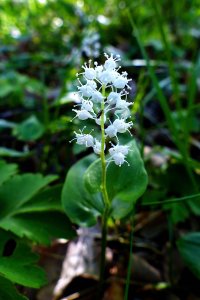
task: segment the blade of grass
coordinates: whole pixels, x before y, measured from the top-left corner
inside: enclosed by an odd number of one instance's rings
[[[161,2],[159,2],[156,0],[151,0],[152,5],[155,15],[155,20],[157,24],[157,27],[160,33],[162,44],[163,42],[164,50],[166,55],[169,72],[171,79],[173,93],[174,95],[176,108],[180,116],[181,119],[182,115],[180,112],[182,109],[180,101],[180,96],[178,83],[173,61],[171,53],[170,47],[165,30],[164,29],[165,25],[164,22],[164,17],[162,13],[161,14],[160,6],[157,4]]]
[[[141,36],[139,31],[136,25],[133,20],[133,19],[129,10],[127,8],[127,14],[131,24],[133,30],[133,34],[135,37],[137,41],[140,48],[142,54],[146,61],[149,74],[152,80],[153,84],[157,91],[159,101],[166,118],[168,126],[172,135],[173,140],[183,157],[183,162],[190,178],[196,192],[198,191],[198,188],[195,179],[194,175],[188,163],[188,154],[186,150],[185,144],[183,143],[181,138],[179,137],[179,133],[176,127],[173,119],[171,115],[171,111],[168,104],[167,100],[161,88],[160,88],[158,80],[154,70],[150,63],[150,61],[147,53],[143,45],[142,41],[140,37]]]
[[[200,193],[196,194],[191,195],[178,198],[170,199],[162,201],[156,201],[147,203],[143,203],[140,205],[144,206],[157,205],[169,204],[185,201],[195,198],[200,197]]]
[[[190,70],[190,79],[188,85],[189,90],[188,93],[188,98],[187,115],[184,126],[185,139],[188,141],[189,141],[190,128],[189,128],[188,124],[191,124],[192,118],[194,116],[195,112],[195,110],[193,109],[195,101],[195,99],[197,91],[197,83],[196,85],[197,79],[198,71],[200,68],[200,56],[199,56],[196,63],[194,63]],[[187,151],[189,154],[189,142],[187,145]]]

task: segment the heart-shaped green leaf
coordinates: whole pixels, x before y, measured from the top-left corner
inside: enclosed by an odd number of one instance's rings
[[[86,189],[84,183],[83,177],[86,170],[91,163],[95,160],[96,156],[94,155],[89,155],[74,165],[69,171],[66,178],[62,192],[62,203],[65,211],[71,221],[81,226],[93,226],[96,222],[96,217],[102,214],[103,210],[103,204],[102,199],[100,193],[96,193],[95,195],[91,195]]]
[[[61,187],[50,187],[43,191],[40,190],[53,180],[57,178],[56,176],[50,176],[44,177],[40,174],[26,174],[24,175],[19,175],[12,178],[0,186],[0,227],[6,230],[10,230],[18,236],[21,237],[26,237],[38,243],[45,244],[49,244],[53,238],[71,238],[75,236],[75,232],[72,228],[70,221],[64,213],[60,203],[61,193]]]
[[[125,163],[120,167],[112,163],[108,166],[107,171],[107,180],[106,182],[108,195],[111,203],[111,216],[115,218],[122,218],[126,216],[133,209],[134,205],[139,197],[143,194],[146,188],[147,184],[147,174],[145,170],[144,165],[135,141],[133,141],[128,144],[130,150],[127,159],[129,166]],[[98,159],[90,165],[90,166],[86,171],[84,177],[86,187],[89,192],[95,195],[97,193],[101,191],[101,163],[100,159]]]

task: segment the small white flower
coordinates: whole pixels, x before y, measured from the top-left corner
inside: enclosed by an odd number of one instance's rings
[[[87,80],[87,83],[84,85],[81,83],[79,79],[78,78],[80,85],[79,87],[78,85],[78,88],[83,97],[91,97],[93,93],[97,87],[97,85],[95,81],[93,80]]]
[[[112,154],[113,161],[114,159],[115,164],[121,167],[121,166],[125,161],[125,155],[123,155],[123,154],[119,152],[118,154],[118,152],[116,153],[113,155]]]
[[[110,138],[118,136],[117,135],[117,131],[116,127],[112,124],[108,126],[105,130],[106,135],[110,137]]]
[[[120,99],[116,102],[116,107],[114,108],[122,110],[127,109],[128,109],[129,106],[133,104],[131,103],[130,103],[124,100]]]
[[[107,98],[107,102],[111,105],[114,105],[121,100],[121,94],[116,92],[111,92]]]
[[[95,92],[94,90],[91,96],[91,99],[96,103],[101,103],[105,97],[103,97],[103,96],[100,92],[95,90]]]
[[[96,76],[99,80],[99,77],[101,74],[103,70],[103,66],[100,65],[99,67],[96,61],[94,64],[96,65],[95,72],[96,70]]]
[[[113,123],[114,128],[118,131],[116,132],[122,133],[126,133],[124,132],[129,131],[130,133],[129,129],[132,125],[134,123],[130,122],[127,123],[123,120],[125,119],[116,119]]]
[[[81,106],[81,110],[86,110],[86,111],[94,113],[93,106],[93,105],[92,101],[88,100],[84,100],[83,98]]]
[[[75,110],[76,114],[75,119],[76,117],[81,120],[94,119],[94,118],[89,111],[85,110],[77,110],[73,109],[74,112]]]
[[[114,58],[112,53],[110,57],[105,53],[104,54],[107,59],[104,64],[105,69],[110,71],[114,70],[117,66],[116,62],[120,60],[120,55],[118,55]]]
[[[112,144],[113,147],[109,149],[109,152],[111,156],[112,156],[117,153],[122,153],[123,155],[127,155],[129,151],[129,146],[125,145],[118,145],[120,144],[114,145]]]
[[[126,101],[121,99],[122,100],[117,101],[115,108],[116,109],[115,114],[116,116],[120,115],[122,119],[127,119],[130,115],[130,113],[129,106],[133,104]]]
[[[83,73],[86,79],[90,80],[94,80],[96,77],[96,72],[94,68],[91,68],[90,63],[91,65],[91,60],[89,61],[89,65],[88,67],[86,63],[81,67],[84,69],[84,73]]]
[[[84,85],[82,85],[78,87],[79,90],[83,97],[91,97],[94,91],[91,87],[86,84]]]
[[[101,152],[101,142],[96,139],[95,138],[95,142],[93,146],[93,149],[96,154],[100,154]]]
[[[108,70],[104,70],[106,71],[102,71],[98,77],[99,79],[103,85],[107,85],[107,84],[112,82],[113,78],[113,72]]]
[[[126,159],[125,160],[127,153],[128,155],[129,148],[128,146],[118,145],[118,143],[115,147],[113,144],[113,147],[109,149],[109,154],[110,152],[111,157],[108,161],[110,164],[111,160],[112,162],[113,160],[116,165],[121,167],[121,164],[122,166],[125,161],[129,166],[129,164]]]
[[[94,143],[94,139],[92,135],[88,134],[86,134],[80,133],[80,134],[75,132],[76,137],[75,139],[77,140],[77,144],[81,145],[85,145],[87,147],[93,147]]]
[[[87,80],[87,86],[91,87],[94,91],[97,87],[97,85],[95,81],[93,80]]]
[[[129,146],[125,145],[118,145],[120,144],[114,145],[111,142],[112,147],[109,149],[109,153],[111,156],[112,157],[108,160],[108,164],[109,163],[113,161],[115,162],[115,164],[121,167],[121,165],[125,162],[129,165],[125,158],[129,151]]]
[[[130,118],[130,111],[127,107],[127,109],[120,109],[115,111],[115,114],[118,118],[119,116],[120,114],[120,117],[124,119],[125,121],[129,116]]]
[[[115,88],[120,89],[124,89],[126,87],[130,88],[128,84],[128,82],[132,79],[127,79],[127,73],[125,72],[123,72],[122,75],[119,75],[112,81]]]

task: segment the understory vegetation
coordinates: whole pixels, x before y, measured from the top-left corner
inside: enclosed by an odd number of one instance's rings
[[[170,0],[95,0],[0,0],[0,127],[1,136],[0,153],[0,300],[51,300],[65,299],[142,300],[195,300],[200,299],[199,281],[200,277],[200,72],[200,0]],[[121,97],[115,101],[116,95]]]

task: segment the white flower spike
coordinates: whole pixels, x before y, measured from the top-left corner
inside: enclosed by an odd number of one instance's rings
[[[84,72],[77,74],[79,84],[78,89],[81,102],[77,105],[81,108],[72,110],[77,114],[74,118],[77,118],[82,121],[91,120],[100,126],[101,130],[101,134],[105,139],[116,139],[117,143],[115,146],[113,143],[108,151],[111,157],[107,160],[108,164],[113,162],[120,167],[126,162],[129,166],[129,163],[125,159],[129,152],[129,147],[125,145],[120,145],[117,135],[128,132],[131,134],[130,130],[133,124],[131,121],[127,122],[126,120],[130,114],[129,106],[133,104],[127,101],[128,90],[130,89],[129,82],[132,80],[127,78],[127,72],[119,72],[120,66],[117,65],[120,60],[120,56],[111,54],[112,55],[104,54],[106,59],[104,65],[99,65],[95,61],[93,65],[91,60],[82,66]],[[92,147],[94,152],[98,155],[102,155],[102,141],[96,138],[95,135],[96,130],[93,129],[93,134],[89,133],[83,133],[83,129],[80,133],[75,132],[75,139],[78,145],[85,145],[85,147]],[[105,155],[105,142],[104,145],[104,150],[103,155]],[[110,115],[112,115],[112,123],[110,120]],[[82,80],[80,80],[80,76],[82,76]]]

